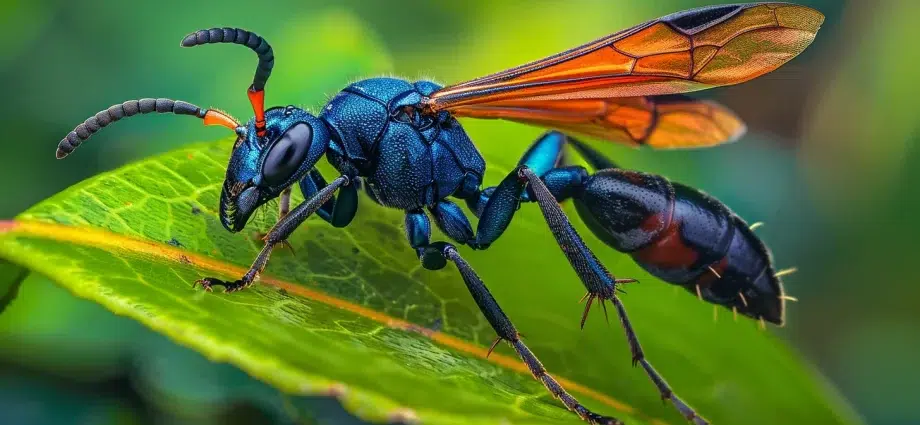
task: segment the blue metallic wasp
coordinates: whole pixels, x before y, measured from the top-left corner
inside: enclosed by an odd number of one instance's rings
[[[588,146],[559,132],[583,134],[601,139],[660,148],[711,146],[737,139],[745,127],[733,113],[716,103],[675,96],[679,93],[744,82],[773,70],[803,51],[814,38],[824,16],[810,8],[784,3],[761,3],[693,9],[656,19],[548,58],[447,88],[432,82],[372,77],[344,88],[315,116],[295,106],[264,109],[264,88],[274,64],[273,50],[262,37],[242,29],[218,28],[191,33],[180,43],[186,47],[215,43],[243,44],[258,53],[258,67],[248,93],[256,116],[244,125],[222,112],[168,99],[141,99],[114,105],[81,123],[58,144],[57,157],[64,158],[99,129],[125,117],[152,112],[190,115],[237,132],[220,199],[219,212],[221,223],[233,233],[242,230],[257,207],[280,197],[281,218],[265,237],[265,245],[246,274],[231,283],[208,277],[197,282],[207,289],[218,284],[233,292],[250,286],[265,267],[274,246],[283,241],[314,212],[337,228],[349,225],[356,213],[361,186],[373,202],[405,211],[406,236],[425,268],[435,270],[454,262],[480,310],[499,336],[495,342],[508,341],[538,380],[569,409],[591,424],[620,424],[619,420],[587,410],[546,372],[479,277],[451,243],[431,240],[431,219],[453,242],[484,251],[503,234],[521,203],[537,202],[558,244],[587,289],[582,328],[592,303],[612,302],[626,333],[635,365],[640,363],[663,397],[695,424],[708,423],[675,394],[646,358],[617,293],[618,286],[633,279],[616,279],[598,260],[573,227],[558,203],[571,198],[587,227],[606,244],[628,254],[653,275],[697,294],[700,298],[759,320],[783,323],[785,297],[767,249],[743,221],[720,202],[696,190],[653,175],[620,169]],[[552,128],[526,151],[518,166],[496,186],[482,189],[485,162],[456,117],[499,118]],[[598,171],[562,164],[562,152],[568,142]],[[341,175],[328,182],[314,166],[323,155]],[[475,233],[464,210],[448,198],[462,199],[479,220]],[[297,184],[307,200],[289,210],[290,189]]]

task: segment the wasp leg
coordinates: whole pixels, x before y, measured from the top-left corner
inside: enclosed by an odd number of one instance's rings
[[[527,180],[542,211],[560,247],[579,276],[590,294],[602,300],[610,300],[615,306],[632,352],[633,365],[640,363],[661,394],[662,398],[670,401],[684,417],[698,425],[708,425],[708,422],[677,396],[663,378],[646,359],[623,305],[615,293],[616,285],[630,280],[614,279],[607,269],[601,264],[591,250],[586,246],[581,238],[569,222],[558,203],[542,180],[531,170],[525,167],[519,169],[520,176]]]
[[[566,407],[591,424],[622,425],[622,421],[594,413],[582,405],[561,386],[546,370],[537,358],[521,340],[519,334],[511,321],[505,314],[479,277],[468,263],[462,258],[453,245],[445,242],[429,243],[431,229],[430,220],[421,209],[407,211],[405,220],[407,237],[411,245],[416,251],[424,267],[430,270],[436,270],[444,268],[449,260],[456,265],[476,304],[498,335],[498,340],[489,348],[489,355],[497,343],[503,340],[511,345],[537,380],[541,382],[555,398],[560,399]],[[445,201],[431,210],[439,227],[454,239],[471,238],[472,230],[468,221],[456,205]]]
[[[287,239],[293,231],[330,199],[339,188],[349,186],[350,177],[342,175],[318,191],[311,197],[292,210],[282,219],[277,222],[264,238],[265,244],[246,274],[238,280],[232,281],[225,281],[215,278],[207,277],[197,281],[195,285],[200,285],[206,290],[210,291],[213,286],[224,286],[228,293],[246,288],[251,285],[266,266],[271,255],[272,249],[275,245]]]
[[[471,201],[474,211],[480,212],[480,221],[478,225],[476,238],[468,244],[475,249],[487,249],[505,230],[522,202],[537,202],[559,246],[581,279],[589,294],[593,298],[604,300],[613,296],[617,284],[635,281],[631,279],[615,280],[584,243],[558,204],[557,199],[567,199],[577,194],[588,174],[583,167],[558,167],[563,158],[563,149],[567,140],[565,135],[556,131],[549,131],[539,138],[526,152],[515,169],[497,186],[477,194]]]
[[[441,200],[433,207],[429,208],[429,211],[439,229],[450,238],[460,244],[465,244],[474,238],[473,230],[466,215],[458,205],[452,202],[445,200]]]
[[[598,151],[581,141],[568,135],[566,138],[567,143],[583,158],[596,170],[620,168],[617,165],[604,155]]]
[[[614,296],[611,300],[615,307],[621,323],[623,327],[631,348],[633,365],[641,364],[649,377],[657,387],[663,400],[669,400],[683,416],[697,425],[709,425],[707,421],[696,413],[693,409],[677,396],[661,375],[657,372],[646,358],[633,328],[627,315],[625,308],[619,298]]]
[[[352,221],[356,214],[358,203],[358,180],[354,179],[350,184],[339,189],[338,194],[334,195],[317,210],[316,214],[335,227],[345,227]],[[299,184],[304,197],[308,200],[319,191],[328,185],[318,169],[314,168],[302,178]],[[290,201],[290,187],[282,193],[279,205],[279,221],[287,215]],[[293,251],[293,247],[285,241],[279,242]],[[265,240],[267,234],[261,234],[260,239]]]
[[[278,221],[281,221],[290,211],[290,199],[292,190],[289,186],[288,188],[284,189],[279,197],[279,211]],[[293,247],[286,240],[282,240],[281,244],[289,249],[293,254],[294,250]],[[268,235],[266,234],[261,235],[262,240]]]
[[[350,184],[341,188],[336,196],[331,197],[328,201],[324,203],[316,213],[324,220],[336,227],[344,227],[348,225],[355,216],[358,206],[358,180],[354,179]],[[301,180],[299,184],[304,197],[308,199],[327,186],[327,184],[320,171],[314,168],[305,176]]]
[[[290,211],[290,206],[291,188],[289,187],[282,191],[279,197],[279,212],[278,221],[282,220]]]
[[[437,250],[428,252],[431,229],[430,220],[423,210],[419,208],[407,212],[405,220],[406,235],[411,245],[416,251],[425,268],[431,270],[437,270],[443,268],[446,264],[446,259]],[[473,238],[473,232],[470,224],[466,216],[458,206],[450,201],[442,200],[429,209],[438,227],[448,236],[459,243],[465,243]]]
[[[281,220],[288,214],[290,210],[290,206],[291,188],[289,187],[282,191],[278,198],[279,200],[278,220],[276,222]],[[293,252],[293,248],[286,240],[279,243]],[[267,233],[258,233],[258,238],[263,241],[267,234]]]
[[[614,304],[631,350],[634,365],[641,364],[646,373],[658,389],[663,399],[669,400],[683,416],[697,425],[708,425],[707,421],[676,395],[667,383],[646,358],[622,303],[615,293],[616,285],[632,281],[628,279],[614,279],[608,270],[603,266],[574,229],[557,201],[575,195],[580,182],[587,178],[587,172],[581,167],[563,167],[542,173],[542,179],[532,170],[525,166],[517,169],[519,176],[529,184],[529,193],[539,205],[548,224],[560,247],[588,290],[590,297],[595,297],[601,300],[609,300]],[[600,154],[580,142],[574,141],[573,145],[595,167],[611,168],[614,164]]]
[[[442,252],[444,256],[456,265],[471,294],[479,307],[498,334],[500,340],[507,341],[514,349],[527,366],[535,378],[542,383],[553,396],[558,399],[568,408],[590,424],[619,425],[624,423],[615,418],[594,413],[585,407],[562,387],[547,371],[535,355],[522,341],[519,334],[510,320],[505,314],[479,277],[467,262],[463,259],[452,245],[445,244]]]
[[[405,228],[406,236],[411,246],[416,252],[423,266],[429,270],[438,270],[442,268],[446,265],[446,259],[435,250],[431,251],[432,255],[428,255],[428,250],[430,243],[431,225],[428,217],[421,208],[407,211],[405,218]]]
[[[437,242],[426,247],[426,255],[430,257],[437,253],[446,260],[452,261],[457,267],[474,300],[479,308],[498,335],[496,342],[489,349],[490,354],[498,342],[505,341],[511,345],[536,379],[542,383],[553,396],[561,401],[564,406],[590,424],[619,425],[624,423],[615,418],[594,413],[583,405],[563,388],[548,372],[531,350],[524,344],[512,322],[502,310],[485,285],[469,264],[462,258],[453,245],[441,242]]]
[[[609,299],[614,296],[618,284],[634,282],[634,279],[615,279],[587,246],[571,224],[558,202],[544,182],[531,170],[525,166],[516,168],[517,177],[529,184],[533,196],[538,204],[551,231],[561,249],[573,268],[577,273],[590,296],[603,300]]]
[[[480,220],[480,224],[484,221],[490,223],[488,229],[483,228],[481,224],[477,229],[477,233],[484,231],[488,234],[482,236],[471,246],[475,249],[485,248],[499,237],[510,222],[521,200],[527,200],[527,194],[523,192],[524,188],[521,180],[514,177],[515,173],[511,173],[499,186],[489,187],[471,194],[465,198],[469,208]],[[524,154],[518,164],[520,166],[526,165],[541,175],[554,169],[562,163],[566,136],[556,131],[549,131],[540,137]],[[497,202],[505,207],[492,209],[497,216],[487,219],[482,216],[494,194],[501,186],[502,190],[498,195],[502,198]],[[513,208],[510,212],[507,208]]]

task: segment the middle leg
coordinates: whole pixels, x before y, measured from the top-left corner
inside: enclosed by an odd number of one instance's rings
[[[592,412],[566,391],[547,371],[539,360],[521,339],[518,331],[470,265],[461,257],[454,245],[444,242],[430,242],[430,221],[422,209],[406,212],[406,234],[411,246],[416,250],[423,265],[427,269],[436,270],[444,267],[449,260],[455,264],[471,295],[479,308],[498,336],[489,349],[488,354],[502,341],[508,342],[527,366],[534,377],[544,385],[551,394],[584,420],[593,425],[624,425],[620,420]],[[443,202],[432,210],[439,227],[454,240],[473,235],[467,219],[453,203]]]

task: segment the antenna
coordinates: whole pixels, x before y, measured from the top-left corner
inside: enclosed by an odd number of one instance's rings
[[[212,109],[204,110],[197,106],[186,102],[162,98],[158,99],[146,98],[138,100],[130,100],[110,107],[88,118],[80,124],[63,139],[59,143],[56,153],[57,159],[63,159],[71,153],[84,142],[101,129],[116,121],[139,114],[156,113],[171,113],[179,115],[190,115],[202,119],[205,125],[219,125],[231,129],[239,134],[243,129],[235,119],[220,111]]]
[[[254,111],[256,132],[259,137],[264,136],[266,127],[264,112],[264,88],[274,64],[273,50],[266,40],[254,33],[239,28],[214,28],[206,30],[200,30],[185,36],[180,45],[184,47],[190,47],[207,44],[228,43],[243,45],[251,49],[258,55],[259,61],[253,78],[253,82],[247,92],[248,97]]]

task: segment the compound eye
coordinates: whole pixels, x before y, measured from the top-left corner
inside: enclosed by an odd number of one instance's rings
[[[284,133],[280,139],[274,144],[268,153],[264,162],[262,171],[264,183],[268,186],[275,186],[285,183],[298,170],[305,159],[312,141],[312,130],[307,123],[298,123]]]

